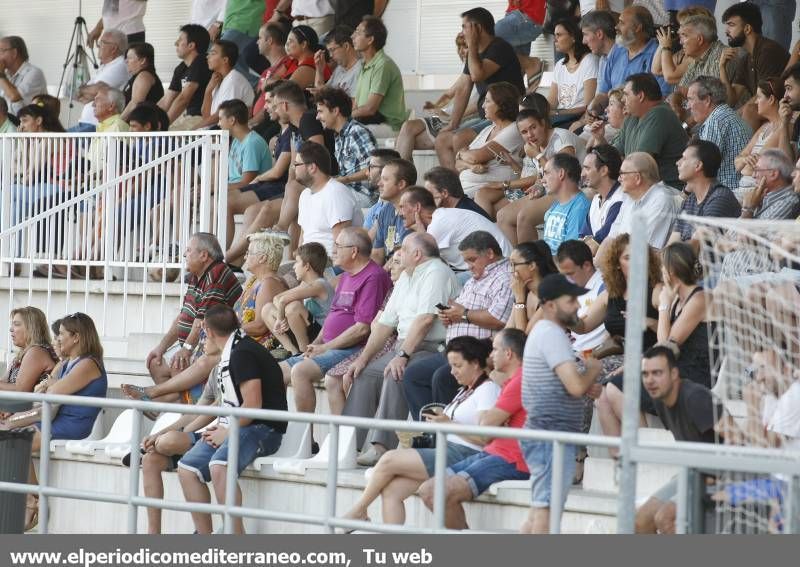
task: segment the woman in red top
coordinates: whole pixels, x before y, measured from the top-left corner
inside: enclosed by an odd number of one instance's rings
[[[300,25],[293,28],[289,33],[286,43],[286,53],[297,62],[297,69],[288,77],[304,89],[314,86],[316,70],[313,56],[320,47],[317,34],[310,26]],[[327,66],[323,77],[327,81],[332,73]]]

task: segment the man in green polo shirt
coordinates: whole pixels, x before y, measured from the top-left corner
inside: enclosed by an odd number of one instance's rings
[[[352,117],[368,127],[376,137],[387,137],[395,135],[409,114],[405,104],[402,76],[397,64],[383,52],[387,37],[387,29],[379,18],[370,15],[364,17],[352,35],[353,45],[363,58],[363,66],[357,80]]]

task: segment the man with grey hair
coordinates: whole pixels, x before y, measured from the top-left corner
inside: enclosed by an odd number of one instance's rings
[[[103,85],[98,89],[91,106],[97,122],[96,132],[129,132],[129,125],[119,116],[126,105],[124,95],[119,89],[112,89]],[[103,137],[96,137],[91,140],[87,156],[91,164],[91,171],[95,173],[102,170],[106,159],[106,151],[110,143],[115,143],[111,140]],[[96,126],[92,126],[93,131]]]
[[[296,411],[314,413],[316,406],[314,383],[319,382],[329,370],[364,347],[370,334],[371,325],[391,288],[391,280],[388,273],[370,258],[372,243],[366,230],[359,227],[346,227],[339,232],[335,241],[334,264],[343,270],[331,303],[330,309],[320,333],[308,346],[305,352],[279,363],[286,383],[292,382]],[[344,406],[343,392],[337,397],[331,396],[329,400],[331,413],[340,414]]]
[[[722,160],[717,177],[718,181],[730,189],[738,188],[741,177],[734,164],[734,160],[744,149],[752,136],[752,129],[727,103],[726,88],[718,77],[702,75],[689,82],[686,103],[693,119],[699,126],[697,134],[700,139],[714,143],[720,150]]]
[[[0,94],[7,102],[11,113],[16,114],[24,106],[30,104],[36,95],[47,94],[47,82],[41,69],[32,65],[29,61],[28,51],[24,40],[18,36],[7,36],[0,39]]]
[[[628,155],[622,164],[619,175],[619,180],[625,196],[618,216],[604,244],[610,242],[620,234],[632,232],[634,216],[636,212],[644,213],[644,226],[647,232],[648,243],[657,250],[666,246],[674,222],[680,209],[681,203],[680,193],[675,189],[659,181],[658,166],[654,158],[645,152],[635,152]]]
[[[684,19],[679,29],[678,34],[683,51],[691,60],[678,84],[681,91],[685,94],[690,83],[699,76],[706,76],[719,77],[719,61],[726,46],[718,40],[716,24],[714,19],[704,15],[694,15]],[[674,68],[674,64],[671,50],[664,49],[662,45],[662,69],[666,71],[670,67]]]
[[[582,43],[588,47],[595,56],[599,57],[598,77],[602,77],[604,74],[608,56],[615,44],[616,34],[616,18],[609,12],[601,10],[592,10],[581,17],[580,24],[583,36]]]
[[[191,236],[184,254],[186,270],[189,274],[188,283],[181,310],[166,333],[155,348],[147,355],[146,365],[155,383],[160,384],[188,367],[195,355],[200,356],[204,350],[199,343],[201,336],[201,324],[206,311],[210,306],[222,303],[233,306],[242,293],[241,285],[234,274],[223,261],[223,252],[217,239],[212,233],[198,232]],[[198,398],[203,386],[199,385],[195,398]]]
[[[409,235],[404,239],[401,249],[401,262],[405,270],[398,280],[381,316],[374,321],[368,341],[343,378],[345,391],[352,384],[342,415],[404,420],[408,416],[408,410],[401,383],[407,364],[439,353],[445,338],[445,328],[438,316],[438,305],[448,305],[458,292],[459,286],[453,272],[438,256],[438,246],[432,235],[418,233]],[[397,445],[397,437],[391,431],[371,431],[363,454],[359,456],[358,463],[365,466],[374,465],[383,453]],[[357,431],[358,447],[362,446],[368,437],[366,429]],[[397,337],[393,346],[384,354],[380,354],[396,331]]]
[[[84,104],[80,119],[77,125],[68,130],[72,132],[92,132],[96,130],[99,119],[94,110],[94,103],[96,95],[103,89],[122,89],[130,78],[125,60],[128,44],[127,36],[121,31],[114,29],[110,29],[103,32],[98,45],[98,57],[100,66],[89,81],[85,84],[80,86],[78,92],[78,100]]]
[[[780,220],[795,219],[800,213],[800,194],[794,191],[792,180],[794,169],[794,165],[789,157],[782,151],[775,148],[763,150],[759,157],[754,171],[757,183],[754,189],[745,194],[742,204],[742,211],[741,218],[745,219],[750,218],[762,220]]]

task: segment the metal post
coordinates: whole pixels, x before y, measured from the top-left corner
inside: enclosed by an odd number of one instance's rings
[[[42,402],[40,444],[39,483],[39,534],[47,534],[48,530],[49,504],[48,497],[42,494],[41,489],[44,487],[49,487],[49,474],[50,450],[52,407],[50,402]]]
[[[549,522],[549,532],[552,534],[559,534],[561,521],[563,493],[567,488],[563,486],[562,480],[564,467],[564,457],[565,453],[564,446],[560,441],[553,441],[551,483],[550,513]]]
[[[434,481],[434,520],[435,528],[440,529],[445,529],[446,482],[447,434],[440,431],[436,433]]]
[[[138,496],[139,480],[140,448],[139,450],[140,441],[139,436],[141,429],[141,425],[142,415],[139,409],[134,408],[130,442],[130,452],[129,496],[128,513],[128,534],[137,534],[138,514],[138,506],[133,502],[133,498]]]
[[[236,506],[236,498],[238,470],[240,429],[239,418],[231,416],[230,419],[227,439],[228,453],[228,458],[226,474],[224,528],[224,534],[234,534],[233,517],[230,513],[230,508]]]
[[[335,533],[335,527],[329,521],[336,517],[336,508],[337,500],[336,496],[338,476],[338,457],[339,435],[339,425],[335,424],[330,424],[330,429],[328,438],[329,446],[328,471],[326,493],[327,498],[326,529],[328,533]]]
[[[636,466],[632,459],[632,449],[636,446],[638,433],[642,344],[645,325],[648,280],[648,243],[646,233],[646,218],[640,213],[634,213],[631,225],[632,229],[630,247],[631,256],[629,269],[624,362],[624,405],[622,423],[620,457],[621,468],[617,519],[617,533],[635,533]]]
[[[791,534],[796,534],[800,533],[800,477],[793,475],[787,480],[787,492],[785,496],[785,508],[784,533]]]
[[[676,508],[675,533],[681,535],[688,533],[689,488],[689,469],[686,467],[681,467],[677,480],[678,484],[677,489]]]

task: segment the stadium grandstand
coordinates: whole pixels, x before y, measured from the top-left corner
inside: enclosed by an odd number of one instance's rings
[[[489,0],[480,4],[466,0],[89,0],[21,3],[0,18],[0,312],[9,316],[0,381],[0,459],[11,463],[9,434],[25,440],[17,478],[0,476],[0,498],[21,513],[2,530],[45,533],[487,533],[797,534],[800,528],[800,52],[795,0]]]

